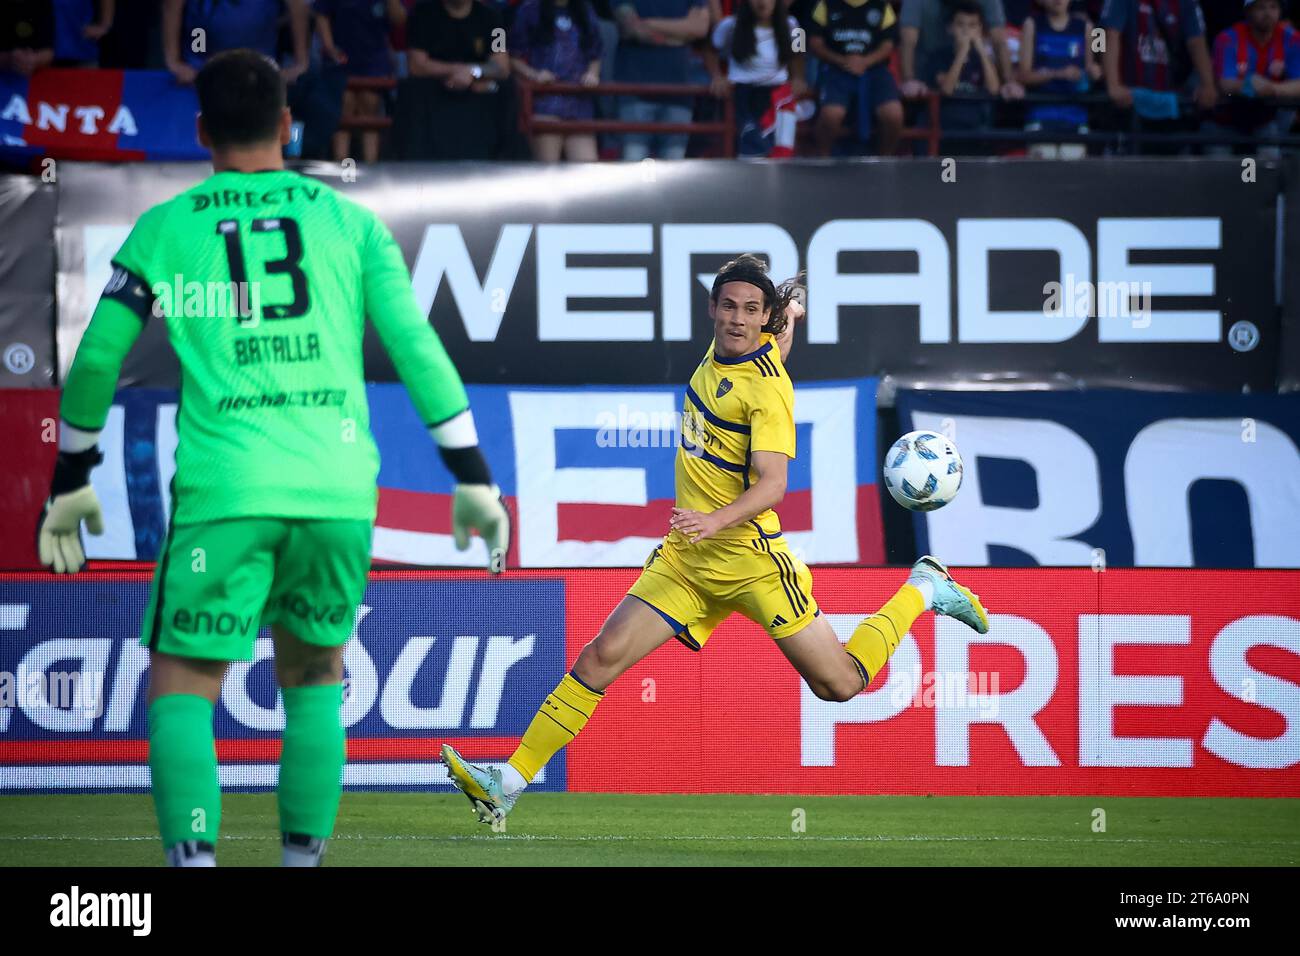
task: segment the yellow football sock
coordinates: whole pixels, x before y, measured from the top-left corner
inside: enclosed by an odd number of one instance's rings
[[[853,657],[863,675],[867,687],[884,666],[914,622],[926,608],[925,599],[917,588],[905,583],[889,601],[874,614],[864,619],[855,630],[846,646],[846,651]]]
[[[570,743],[584,727],[604,695],[587,687],[570,673],[566,675],[545,700],[527,729],[518,748],[507,762],[528,781],[532,780],[544,765],[561,749]]]

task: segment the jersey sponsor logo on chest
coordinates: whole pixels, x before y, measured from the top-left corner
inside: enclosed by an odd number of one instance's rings
[[[210,208],[238,208],[253,209],[269,205],[278,205],[295,202],[295,196],[304,197],[309,202],[316,201],[321,191],[321,186],[294,185],[272,190],[263,191],[226,189],[191,195],[192,207],[190,212],[200,212]]]
[[[707,423],[689,403],[684,410],[682,420],[682,446],[688,453],[697,451],[705,447],[717,450],[723,447],[722,439],[710,430]]]

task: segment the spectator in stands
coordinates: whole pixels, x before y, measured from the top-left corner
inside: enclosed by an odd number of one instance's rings
[[[820,109],[816,125],[817,149],[822,156],[829,156],[841,133],[846,116],[850,118],[860,141],[867,141],[874,122],[879,128],[879,154],[889,156],[896,152],[903,124],[903,112],[896,83],[887,65],[893,52],[897,18],[886,0],[821,0],[813,11],[813,28],[809,38],[809,50],[823,65],[818,77]]]
[[[50,65],[54,59],[55,26],[53,12],[48,0],[5,0],[0,6],[0,70],[13,72],[28,76],[40,68]]]
[[[115,0],[98,0],[98,12],[96,8],[96,0],[54,0],[55,28],[55,65],[69,67],[96,67],[100,56],[98,41],[111,30],[115,9]]]
[[[1241,0],[1201,0],[1201,7],[1205,22],[1207,42],[1211,41],[1219,36],[1224,30],[1228,29],[1240,19],[1242,8]]]
[[[1002,0],[1005,18],[1009,28],[1014,25],[1021,24],[1033,14],[1036,0]],[[1014,59],[1018,56],[1018,51],[1012,51],[1017,55],[1012,58]]]
[[[209,57],[224,50],[240,48],[254,49],[277,61],[282,0],[165,0],[163,11],[163,46],[166,65],[180,83],[190,84]],[[283,0],[288,7],[293,46],[293,60],[281,66],[285,82],[292,85],[309,66],[309,40],[310,28],[308,0]]]
[[[1208,111],[1216,104],[1217,92],[1204,31],[1204,20],[1197,0],[1106,0],[1100,22],[1106,31],[1106,43],[1102,61],[1107,94],[1120,110],[1134,110],[1137,128],[1155,132],[1175,132],[1193,127],[1182,117],[1177,95],[1190,87],[1197,108]],[[1146,151],[1161,152],[1178,151],[1177,148],[1148,147]]]
[[[594,11],[596,15],[601,42],[601,60],[600,83],[609,83],[614,80],[619,42],[619,28],[615,20],[612,7],[612,0],[591,0]],[[616,118],[618,114],[618,98],[611,96],[601,96],[596,99],[598,114],[603,118]],[[621,153],[621,138],[602,133],[598,138],[598,147],[602,155]]]
[[[406,7],[397,0],[315,0],[316,25],[324,57],[344,70],[348,77],[391,77],[394,72],[393,53],[389,44],[389,27],[402,25],[407,17]],[[342,96],[341,111],[344,119],[377,118],[382,114],[383,100],[379,90],[345,89]],[[379,159],[379,131],[366,130],[360,133],[363,160],[369,164]],[[336,162],[350,156],[353,136],[351,130],[339,130],[333,136],[333,155]]]
[[[899,69],[901,94],[908,98],[924,95],[929,89],[925,79],[939,73],[935,66],[939,61],[950,62],[953,51],[950,25],[952,6],[945,0],[901,0],[899,40]],[[1006,20],[1002,0],[978,0],[981,8],[982,32],[991,40],[999,73],[999,94],[1006,99],[1023,98],[1024,88],[1016,79],[1006,29]]]
[[[788,13],[796,19],[804,30],[810,31],[813,23],[812,14],[819,0],[791,0],[788,4]]]
[[[99,66],[110,69],[143,69],[160,68],[162,64],[160,44],[161,8],[162,0],[115,0],[111,29],[99,42]]]
[[[1084,15],[1070,13],[1070,0],[1037,0],[1043,9],[1032,13],[1024,21],[1021,33],[1018,67],[1020,82],[1027,88],[1041,93],[1064,97],[1089,90],[1093,81],[1100,80],[1102,70],[1092,54],[1090,42],[1091,24]],[[1087,133],[1088,112],[1085,106],[1066,103],[1055,103],[1028,107],[1026,131],[1054,130]],[[1086,144],[1080,143],[1064,143],[1036,142],[1029,145],[1030,155],[1039,158],[1077,159],[1087,154]]]
[[[517,154],[517,119],[510,80],[510,65],[505,42],[505,29],[497,12],[479,0],[421,0],[411,11],[407,25],[409,77],[399,87],[393,133],[395,155],[404,159],[502,159]]]
[[[390,45],[394,52],[396,76],[400,79],[408,76],[407,61],[407,26],[411,12],[417,3],[417,0],[400,0],[407,14],[406,21],[399,25],[395,25],[390,32]]]
[[[619,26],[621,39],[615,77],[618,82],[630,83],[687,84],[690,58],[689,44],[706,37],[709,30],[709,14],[706,0],[615,0],[614,14]],[[629,95],[620,102],[619,115],[624,122],[690,123],[693,115],[693,104],[690,96],[643,98]],[[624,137],[623,158],[630,161],[642,160],[652,154],[661,159],[680,159],[684,157],[689,137],[687,133],[673,134],[631,133]]]
[[[948,27],[952,40],[949,53],[932,62],[933,74],[932,83],[944,96],[980,94],[998,95],[1000,87],[1000,79],[984,35],[983,9],[977,0],[956,0],[951,9]],[[987,102],[946,101],[941,104],[940,125],[945,133],[957,131],[967,132],[988,129],[992,120],[992,104]],[[984,148],[976,139],[961,138],[960,153],[979,153]]]
[[[1216,37],[1214,49],[1215,72],[1221,92],[1232,97],[1228,106],[1219,110],[1205,125],[1206,132],[1231,131],[1255,137],[1271,137],[1288,134],[1295,122],[1295,108],[1279,109],[1272,103],[1279,98],[1300,98],[1300,34],[1288,23],[1281,22],[1282,0],[1245,0],[1245,18]],[[1258,155],[1275,157],[1281,153],[1277,146],[1262,145],[1257,148]],[[1230,146],[1207,147],[1207,153],[1221,155],[1232,153]]]
[[[526,82],[542,85],[557,81],[595,86],[600,82],[602,42],[594,10],[589,0],[523,0],[516,12],[509,36],[509,46],[514,72]],[[540,133],[533,137],[532,147],[535,158],[545,162],[557,162],[563,157],[573,161],[594,161],[598,158],[595,133]],[[539,119],[592,120],[595,114],[595,97],[547,94],[543,88],[534,93],[533,117]]]
[[[734,98],[738,156],[748,157],[793,155],[795,128],[795,102],[807,94],[804,78],[804,56],[793,51],[792,35],[799,23],[786,12],[785,0],[739,0],[735,15],[724,16],[714,29],[705,61],[709,68],[715,93],[720,97],[730,95]],[[718,54],[725,58],[726,73]]]

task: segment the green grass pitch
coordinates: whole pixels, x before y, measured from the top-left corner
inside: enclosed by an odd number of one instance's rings
[[[1294,866],[1300,863],[1300,812],[1292,799],[1152,799],[1097,797],[854,797],[526,794],[501,834],[476,823],[463,796],[438,793],[346,793],[326,863],[333,866],[584,865],[801,865]],[[150,866],[163,862],[148,795],[0,796],[0,866]],[[278,865],[279,858],[274,794],[226,794],[218,859],[224,865]],[[1094,813],[1105,811],[1105,832],[1094,832]]]

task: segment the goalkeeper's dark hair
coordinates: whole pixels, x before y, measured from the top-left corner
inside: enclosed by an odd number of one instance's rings
[[[262,53],[247,49],[235,49],[216,54],[199,71],[195,83],[204,128],[215,147],[245,147],[277,141],[283,109],[286,105],[286,86],[277,65]]]
[[[801,295],[804,274],[788,279],[776,286],[768,275],[768,263],[758,255],[744,254],[725,263],[715,278],[710,297],[716,303],[720,290],[726,283],[736,281],[746,282],[760,289],[764,297],[764,312],[771,312],[761,331],[777,335],[784,331],[788,322],[785,311],[790,302]]]

